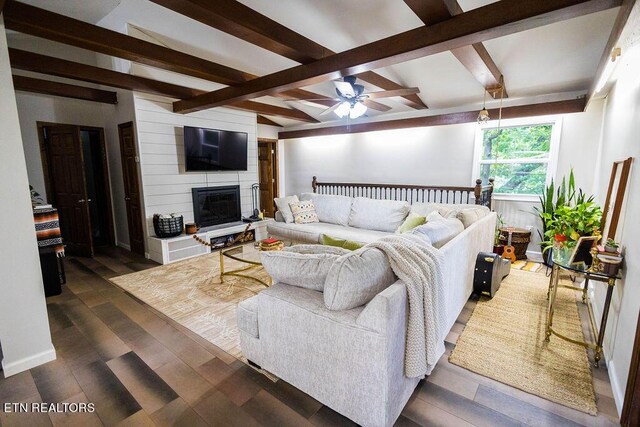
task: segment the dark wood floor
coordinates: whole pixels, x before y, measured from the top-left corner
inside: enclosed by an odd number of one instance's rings
[[[105,251],[93,259],[67,258],[67,284],[62,295],[47,299],[52,336],[58,357],[55,361],[0,381],[0,402],[94,402],[97,412],[81,414],[7,414],[0,411],[0,426],[147,426],[223,426],[232,425],[303,426],[353,425],[350,421],[283,381],[273,382],[113,285],[107,279],[115,276],[153,267],[154,263],[120,249]],[[419,384],[396,425],[488,426],[517,425],[551,426],[568,425],[614,425],[618,420],[606,369],[593,369],[599,415],[593,417],[531,395],[449,364],[447,358],[476,303],[470,301],[447,338],[447,351],[430,377]]]

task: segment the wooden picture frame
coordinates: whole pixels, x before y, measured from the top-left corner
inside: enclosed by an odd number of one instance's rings
[[[624,202],[624,199],[633,158],[630,157],[624,160],[614,162],[613,164],[604,207],[600,230],[604,244],[608,238],[616,240],[616,234],[619,221]]]
[[[599,240],[600,236],[584,236],[579,238],[573,251],[569,259],[569,265],[583,263],[587,266],[590,266],[592,262],[592,256],[590,252],[594,245],[596,245],[598,240]]]

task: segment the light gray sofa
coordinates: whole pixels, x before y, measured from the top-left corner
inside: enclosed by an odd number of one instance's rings
[[[241,303],[238,308],[237,315],[242,350],[247,359],[315,398],[324,404],[354,421],[364,426],[386,426],[394,424],[420,379],[404,377],[404,360],[407,306],[406,290],[402,282],[396,282],[382,291],[364,306],[342,311],[332,311],[326,307],[321,292],[278,283]],[[491,251],[496,221],[495,213],[485,212],[467,224],[464,230],[440,247],[445,260],[446,318],[442,337],[449,331],[472,292],[472,282],[475,258],[479,251]],[[317,243],[322,233],[363,242],[370,241],[392,232],[388,231],[361,229],[347,225],[319,223],[310,227],[299,227],[299,223],[282,227],[283,223],[277,221],[269,230],[270,234],[296,241]],[[415,211],[427,212],[439,208],[444,214],[454,206],[423,205],[411,208]]]

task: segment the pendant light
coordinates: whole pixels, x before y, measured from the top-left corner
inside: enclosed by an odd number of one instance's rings
[[[478,124],[483,125],[481,124],[486,124],[490,119],[489,113],[487,109],[486,108],[486,94],[487,92],[485,88],[484,92],[483,101],[483,107],[481,111],[479,113],[477,119]]]

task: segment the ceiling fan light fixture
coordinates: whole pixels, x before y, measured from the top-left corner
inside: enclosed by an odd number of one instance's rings
[[[340,118],[344,117],[348,114],[350,114],[350,110],[351,108],[349,103],[345,101],[344,101],[334,110],[335,114]]]
[[[349,115],[351,119],[355,119],[362,116],[367,110],[367,106],[360,102],[356,102],[351,108],[349,114]]]

